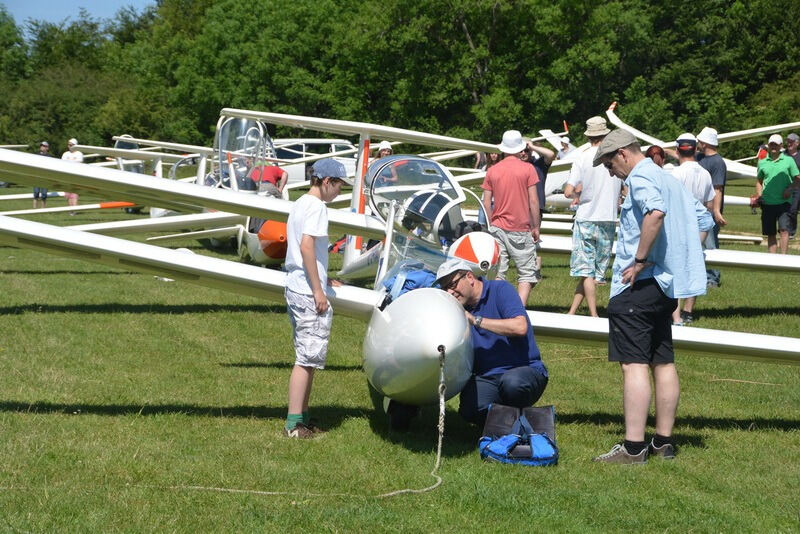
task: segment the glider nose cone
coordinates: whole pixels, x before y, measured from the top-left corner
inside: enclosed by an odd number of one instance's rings
[[[452,296],[443,291],[429,288],[411,291],[399,297],[382,311],[376,309],[369,323],[364,344],[364,369],[371,384],[382,394],[404,403],[418,405],[434,403],[438,397],[439,365],[439,347],[443,346],[445,350],[445,377],[447,398],[454,396],[462,389],[471,374],[473,357],[470,329],[462,307]]]

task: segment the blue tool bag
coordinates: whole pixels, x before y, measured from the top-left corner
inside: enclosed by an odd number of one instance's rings
[[[520,409],[513,407],[493,404],[490,408],[483,434],[479,442],[479,450],[482,460],[533,466],[554,465],[558,463],[558,449],[555,443],[555,411],[553,406]],[[528,418],[534,421],[533,426]]]

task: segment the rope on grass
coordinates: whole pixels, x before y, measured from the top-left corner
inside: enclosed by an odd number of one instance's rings
[[[444,374],[444,367],[446,352],[445,347],[441,345],[437,348],[439,355],[439,383],[438,387],[439,405],[439,415],[437,427],[438,437],[436,459],[430,475],[436,480],[433,485],[420,489],[412,489],[408,488],[371,496],[342,493],[305,493],[269,491],[214,487],[180,485],[167,487],[166,489],[175,490],[186,490],[270,496],[284,496],[293,495],[303,497],[326,497],[387,498],[405,494],[419,494],[431,491],[440,486],[443,480],[437,473],[441,463],[441,457],[443,438],[445,427],[445,400],[446,386]]]
[[[444,376],[445,347],[441,344],[437,349],[440,354],[439,361],[439,384],[438,388],[439,398],[439,416],[437,428],[438,432],[437,454],[433,469],[430,474],[436,481],[433,485],[422,489],[405,489],[377,495],[378,498],[382,498],[391,497],[402,494],[411,493],[419,494],[434,490],[442,483],[442,479],[437,473],[440,466],[442,445],[445,426],[445,398],[446,386]]]
[[[369,498],[387,498],[405,494],[420,494],[434,490],[442,484],[442,478],[437,473],[441,463],[441,457],[443,438],[445,427],[445,401],[446,385],[444,375],[445,347],[441,345],[437,348],[439,355],[439,382],[438,391],[439,399],[438,438],[436,458],[435,463],[430,475],[435,479],[435,483],[430,486],[420,489],[412,489],[408,488],[371,496],[345,493],[318,493],[273,491],[192,485],[157,486],[153,485],[126,485],[126,487],[156,489],[163,489],[175,491],[195,491],[266,496],[330,497]],[[37,491],[41,488],[0,486],[0,491]]]
[[[780,386],[784,384],[772,383],[760,382],[745,380],[734,379],[724,378],[712,378],[708,380],[711,382],[721,381],[726,382],[744,383],[757,385]]]

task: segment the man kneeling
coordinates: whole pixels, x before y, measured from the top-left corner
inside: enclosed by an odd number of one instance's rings
[[[441,288],[456,298],[465,309],[465,315],[470,325],[474,352],[473,374],[460,394],[459,414],[474,424],[483,425],[490,404],[497,403],[521,408],[531,406],[541,397],[548,383],[548,374],[533,335],[533,329],[526,311],[514,287],[504,280],[488,280],[475,276],[467,262],[457,258],[451,258],[444,262],[437,271],[437,282]]]

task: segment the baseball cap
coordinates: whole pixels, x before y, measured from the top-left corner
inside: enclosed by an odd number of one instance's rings
[[[42,141],[40,144],[40,146],[45,146],[49,147],[49,143],[46,141]]]
[[[597,152],[593,160],[593,166],[599,166],[601,163],[604,157],[617,151],[618,149],[626,147],[637,142],[636,138],[629,131],[622,129],[617,129],[612,131],[605,137],[598,147]]]
[[[72,138],[68,140],[68,144],[72,144],[77,145],[78,143],[77,139],[76,138]]]
[[[390,142],[384,140],[383,142],[382,140],[378,146],[378,151],[385,150],[393,150],[392,146]]]
[[[769,137],[768,141],[768,145],[773,143],[777,144],[781,144],[784,142],[783,141],[782,137],[778,134],[773,134]]]
[[[443,263],[439,267],[436,274],[436,283],[441,284],[442,280],[452,274],[461,271],[468,271],[472,272],[472,265],[465,260],[457,257],[453,257],[448,259]]]
[[[797,135],[799,134],[794,133],[790,133],[787,137],[787,141],[793,141],[797,142],[800,141],[800,136]]]
[[[352,186],[353,184],[353,180],[347,177],[346,171],[344,165],[332,158],[325,158],[315,162],[312,168],[312,175],[321,178],[329,177],[339,179]]]
[[[682,133],[676,140],[677,148],[682,149],[691,149],[695,148],[697,144],[697,140],[693,134],[689,133]]]

